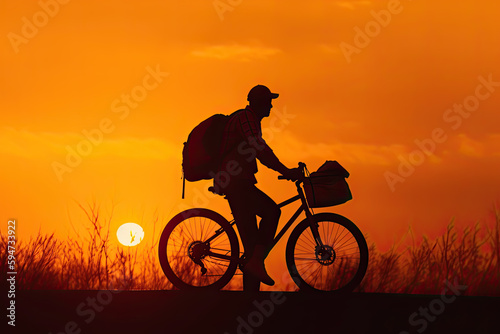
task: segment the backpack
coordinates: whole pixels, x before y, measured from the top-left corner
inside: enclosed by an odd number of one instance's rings
[[[203,121],[194,128],[190,133],[187,140],[184,144],[182,155],[183,183],[183,189],[182,198],[184,198],[185,180],[193,182],[205,179],[209,180],[213,178],[223,159],[222,142],[225,128],[232,115],[236,113],[237,111],[230,115],[216,114]]]

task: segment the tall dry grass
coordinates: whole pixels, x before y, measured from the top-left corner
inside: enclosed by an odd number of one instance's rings
[[[17,286],[22,289],[174,289],[173,285],[167,280],[162,271],[157,256],[158,238],[162,231],[156,231],[157,237],[150,244],[142,245],[140,253],[137,247],[129,248],[118,246],[111,247],[110,236],[110,218],[106,219],[101,216],[97,205],[91,205],[87,208],[81,207],[87,217],[87,235],[59,240],[52,235],[39,234],[27,242],[21,241],[16,244]],[[444,234],[433,240],[425,237],[417,241],[410,230],[411,245],[403,249],[397,243],[388,252],[380,252],[372,242],[370,249],[370,257],[368,271],[358,290],[364,292],[377,292],[423,294],[438,294],[442,292],[446,281],[468,286],[465,295],[481,295],[500,296],[500,216],[497,210],[494,225],[483,225],[477,224],[459,231],[452,221],[448,226]],[[3,272],[7,272],[7,236],[0,233],[0,265]],[[229,289],[241,289],[241,279],[237,278],[230,283]],[[155,227],[158,222],[157,216],[154,220]],[[290,290],[295,290],[295,286],[289,286]]]
[[[446,281],[454,284],[467,285],[466,295],[500,296],[500,216],[497,210],[493,225],[489,225],[476,223],[473,227],[467,227],[462,230],[458,230],[453,221],[449,223],[444,234],[432,240],[425,236],[418,243],[410,229],[409,233],[412,243],[404,249],[395,244],[388,252],[379,252],[373,242],[369,248],[370,256],[368,271],[358,291],[422,294],[440,294],[446,286]]]
[[[39,233],[28,241],[17,241],[16,246],[17,288],[22,289],[173,289],[172,284],[167,280],[162,271],[157,258],[157,246],[159,236],[150,243],[144,244],[140,253],[137,248],[117,246],[113,246],[110,237],[110,218],[105,218],[100,215],[98,206],[93,204],[86,207],[80,206],[86,217],[86,234],[59,240],[52,235],[46,235]],[[5,273],[7,268],[7,236],[0,233],[0,267]],[[155,217],[153,223],[155,227],[159,217]]]

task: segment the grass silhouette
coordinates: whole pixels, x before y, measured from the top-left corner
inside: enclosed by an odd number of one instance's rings
[[[384,292],[414,294],[441,294],[447,281],[453,283],[467,286],[466,295],[489,296],[500,296],[500,213],[495,209],[495,220],[493,226],[483,225],[477,223],[472,227],[466,227],[463,231],[459,231],[452,220],[447,227],[445,233],[433,240],[424,236],[421,241],[417,243],[411,230],[409,232],[412,244],[403,249],[397,245],[393,245],[390,250],[384,253],[378,251],[373,243],[369,248],[370,258],[367,273],[358,290],[368,292]]]
[[[110,241],[110,220],[100,216],[97,205],[91,205],[87,208],[81,207],[87,218],[87,234],[77,239],[71,238],[59,240],[52,235],[39,234],[28,241],[18,241],[16,245],[17,289],[149,289],[153,290],[174,289],[173,285],[167,280],[160,267],[157,255],[158,240],[161,231],[157,231],[155,240],[144,245],[139,253],[137,247],[131,248],[118,246],[112,247]],[[459,232],[452,220],[448,225],[445,233],[433,240],[424,237],[417,242],[411,230],[407,233],[411,239],[411,245],[402,249],[401,244],[395,244],[388,252],[379,252],[373,242],[369,248],[370,255],[368,271],[357,291],[364,292],[419,294],[440,294],[445,286],[446,281],[467,286],[466,295],[500,296],[500,213],[495,209],[495,220],[492,226],[478,223]],[[0,232],[0,266],[3,272],[7,272],[7,243],[8,237]],[[241,281],[236,278],[224,289],[241,289]],[[189,275],[190,266],[186,265],[186,274]],[[286,286],[290,290],[295,290],[296,286]],[[154,226],[158,222],[158,218],[154,219]]]
[[[16,241],[17,288],[22,289],[116,289],[120,290],[143,289],[173,289],[173,285],[168,281],[161,270],[157,256],[157,246],[159,235],[150,245],[146,243],[139,255],[137,247],[133,248],[119,246],[111,247],[110,236],[110,218],[106,219],[99,215],[98,205],[93,204],[86,208],[80,205],[87,218],[87,235],[81,235],[77,239],[69,237],[63,240],[56,239],[53,234],[49,235],[44,235],[40,233],[28,241]],[[0,233],[0,267],[5,272],[7,268],[7,244],[8,236]],[[157,223],[157,217],[153,224]]]

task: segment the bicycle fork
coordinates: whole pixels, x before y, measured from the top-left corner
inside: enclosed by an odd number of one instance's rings
[[[313,220],[312,215],[308,208],[305,208],[306,218],[309,223],[309,227],[316,243],[315,251],[316,259],[321,265],[327,266],[332,264],[337,259],[337,255],[335,250],[334,250],[333,246],[329,245],[325,245],[322,240],[319,231],[319,224]]]
[[[319,229],[318,231],[319,224],[313,221],[312,215],[309,209],[310,208],[305,207],[304,209],[306,216],[306,218],[309,223],[310,229],[315,241],[316,241],[317,247],[323,247],[324,245],[319,234]]]

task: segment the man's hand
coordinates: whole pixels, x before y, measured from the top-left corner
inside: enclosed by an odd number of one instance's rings
[[[296,181],[303,178],[304,176],[302,167],[295,167],[297,168],[287,169],[287,170],[283,175],[286,179],[294,181]]]

